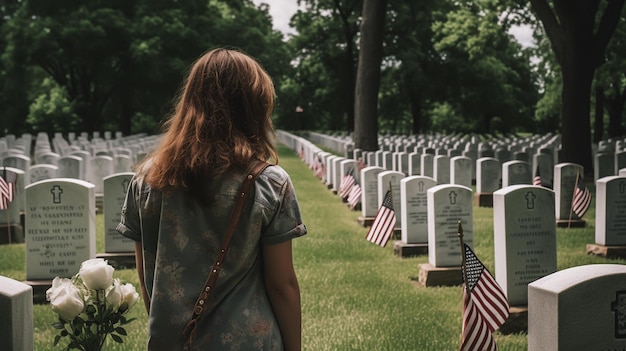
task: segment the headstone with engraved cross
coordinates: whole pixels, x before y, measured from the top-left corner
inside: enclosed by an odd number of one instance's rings
[[[458,234],[459,224],[462,225],[464,242],[473,248],[473,226],[472,189],[459,185],[444,184],[432,187],[427,192],[428,248],[429,263],[418,265],[419,271],[418,279],[419,283],[426,286],[449,285],[458,285],[462,284],[461,266],[462,260],[460,243]]]
[[[585,350],[626,350],[626,265],[618,264],[590,264],[561,270],[530,283],[528,289],[528,351],[554,350],[558,351]]]
[[[494,192],[494,239],[496,280],[506,294],[511,306],[527,306],[527,285],[532,281],[557,271],[556,230],[556,225],[554,207],[554,192],[548,188],[529,185],[513,185]]]
[[[95,185],[82,180],[66,179],[59,178],[41,181],[26,187],[26,207],[25,222],[26,244],[26,278],[33,287],[35,296],[45,291],[54,277],[70,277],[78,272],[82,262],[95,257],[96,237],[95,220],[96,216],[95,205]]]

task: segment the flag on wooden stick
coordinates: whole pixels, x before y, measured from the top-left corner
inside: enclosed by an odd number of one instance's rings
[[[385,194],[383,202],[376,215],[374,221],[367,234],[366,239],[380,246],[385,247],[388,241],[394,232],[397,220],[393,206],[391,186],[390,189]]]
[[[338,193],[342,199],[346,199],[349,195],[352,188],[356,182],[356,181],[353,175],[354,169],[355,168],[350,168],[349,170],[344,176],[340,184],[340,186],[338,190]]]
[[[584,180],[582,176],[578,172],[577,176],[576,185],[574,192],[572,203],[572,211],[579,217],[577,218],[582,218],[587,211],[590,205],[591,201],[591,194],[588,188],[584,184]]]
[[[361,202],[362,190],[359,184],[357,182],[352,188],[348,197],[347,200],[350,209],[353,209]]]
[[[459,222],[459,235],[461,239],[463,254],[463,318],[461,351],[469,351],[498,350],[492,333],[500,327],[507,319],[509,315],[509,307],[508,300],[501,288],[486,268],[473,252],[469,246],[463,243],[461,225]]]
[[[13,182],[5,180],[6,177],[0,176],[0,210],[4,210],[8,209],[9,203],[13,201],[14,195],[15,186]]]

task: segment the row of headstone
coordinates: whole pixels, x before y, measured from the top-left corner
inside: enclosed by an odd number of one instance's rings
[[[31,157],[29,148],[23,147],[16,147],[18,140],[30,140],[24,136],[12,142],[11,151],[2,160],[3,165],[0,169],[0,175],[4,180],[13,184],[13,201],[8,202],[6,208],[0,210],[0,243],[14,243],[24,242],[25,212],[25,188],[40,181],[55,179],[73,179],[86,181],[94,185],[97,210],[101,211],[104,205],[105,179],[114,175],[132,172],[135,162],[140,161],[158,140],[159,136],[143,137],[141,134],[123,138],[118,134],[114,140],[109,132],[104,134],[107,139],[100,139],[96,133],[92,141],[87,141],[84,135],[77,136],[71,144],[58,134],[53,138],[56,150],[52,150],[47,134],[41,132],[35,141],[35,146]],[[0,139],[7,145],[7,140],[13,140],[9,135]],[[21,144],[30,144],[25,141]]]
[[[149,150],[158,140],[159,136],[146,137],[142,135],[135,135],[123,138],[119,134],[117,139],[102,139],[96,134],[93,140],[88,140],[83,136],[74,139],[72,145],[60,135],[56,134],[51,144],[46,133],[39,133],[36,139],[34,151],[31,156],[29,149],[15,147],[5,150],[0,150],[0,161],[2,166],[20,169],[25,172],[25,185],[42,180],[56,178],[69,178],[86,180],[96,185],[96,193],[101,194],[103,190],[103,178],[112,174],[134,171],[133,166],[142,159]]]
[[[511,306],[527,307],[527,319],[529,350],[624,350],[626,345],[626,265],[599,264],[569,268],[561,271],[557,269],[556,224],[559,218],[568,218],[571,214],[571,201],[581,167],[575,164],[560,164],[555,167],[555,189],[527,184],[512,184],[493,190],[494,226],[495,277],[505,292]],[[429,262],[430,270],[448,270],[459,276],[457,268],[460,264],[461,254],[457,223],[462,223],[465,242],[472,247],[471,190],[460,185],[436,185],[434,178],[421,176],[402,177],[398,173],[374,166],[362,169],[360,178],[365,193],[369,193],[370,209],[380,205],[379,193],[384,189],[393,189],[398,177],[400,182],[401,209],[402,227],[422,227],[418,234],[403,230],[403,240],[413,237],[428,241]],[[626,174],[601,178],[596,183],[596,241],[601,244],[626,245]],[[332,158],[329,167],[336,162]]]
[[[373,153],[356,149],[349,133],[331,133],[327,134],[307,132],[305,138],[316,144],[332,150],[343,157],[356,159],[360,157],[368,165],[382,167],[389,170],[397,170],[409,175],[421,175],[433,177],[437,169],[435,157],[446,156],[451,159],[456,156],[466,156],[472,160],[472,167],[478,158],[491,157],[497,159],[502,164],[508,161],[515,160],[528,162],[532,171],[541,173],[546,186],[551,187],[553,166],[559,162],[560,135],[533,135],[525,138],[510,136],[500,138],[484,137],[473,135],[442,135],[438,134],[428,135],[396,136],[392,135],[380,136],[378,140],[379,150]],[[626,168],[626,139],[601,141],[598,145],[594,145],[593,162],[595,179],[618,174],[620,169]],[[473,181],[477,175],[473,169],[471,173]]]

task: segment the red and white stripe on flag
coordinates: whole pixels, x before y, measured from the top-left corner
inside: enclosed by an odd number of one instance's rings
[[[397,221],[392,201],[391,191],[387,191],[382,205],[379,209],[373,223],[368,232],[366,239],[384,248],[395,230],[396,222]]]
[[[355,184],[352,188],[348,197],[347,201],[350,208],[353,209],[358,205],[361,201],[362,190],[359,184]]]
[[[467,281],[463,285],[463,322],[461,351],[498,350],[492,334],[496,330],[505,322],[509,315],[508,299],[498,284],[488,271],[467,245],[465,243],[464,248],[466,261],[465,274]]]
[[[577,218],[582,218],[587,211],[590,205],[592,196],[588,188],[584,184],[582,177],[579,177],[577,187],[575,188],[573,201],[572,204],[572,211],[579,217]]]
[[[0,177],[0,210],[4,210],[8,209],[8,206],[11,201],[13,201],[14,185],[12,182],[7,182],[4,178]]]
[[[355,182],[355,181],[354,177],[350,174],[346,174],[343,179],[340,185],[339,192],[338,192],[341,198],[344,199],[348,197],[353,186],[354,186]]]

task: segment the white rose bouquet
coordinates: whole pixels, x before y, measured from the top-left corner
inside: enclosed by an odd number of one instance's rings
[[[78,273],[70,279],[57,277],[53,280],[51,288],[47,290],[46,297],[50,304],[53,311],[58,314],[59,320],[52,325],[61,332],[55,338],[54,345],[56,346],[63,337],[69,337],[70,341],[66,350],[75,349],[87,351],[100,351],[108,335],[116,342],[122,343],[127,331],[122,327],[135,319],[126,319],[124,315],[137,302],[139,295],[131,283],[121,284],[119,280],[113,278],[114,268],[102,259],[91,259],[83,262]]]

